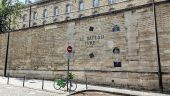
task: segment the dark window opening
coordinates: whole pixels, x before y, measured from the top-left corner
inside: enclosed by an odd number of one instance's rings
[[[113,33],[114,32],[120,31],[120,27],[118,25],[114,25],[112,29]]]
[[[66,17],[65,20],[70,20],[70,17]]]
[[[44,25],[48,22],[45,21],[43,21],[43,25]]]
[[[121,62],[114,62],[114,67],[122,67]]]
[[[58,20],[56,17],[53,21],[53,23],[57,22]]]
[[[115,9],[114,8],[110,8],[109,11],[109,12],[113,12]]]
[[[83,18],[83,14],[80,14],[79,17],[80,19]]]
[[[113,50],[114,55],[115,54],[119,54],[120,53],[120,49],[117,47],[116,46]]]
[[[33,25],[34,26],[36,26],[38,24],[34,22]]]
[[[96,16],[100,14],[96,11],[95,11],[91,14],[94,16]]]
[[[26,28],[26,24],[25,25],[24,23],[23,28]]]
[[[94,54],[92,53],[90,53],[89,56],[90,58],[94,58]]]
[[[48,13],[47,14],[47,9],[44,9],[43,12],[43,17],[47,17]]]
[[[94,31],[94,27],[90,27],[89,30],[90,31]]]
[[[26,21],[27,17],[27,15],[25,13],[23,16],[23,21]]]

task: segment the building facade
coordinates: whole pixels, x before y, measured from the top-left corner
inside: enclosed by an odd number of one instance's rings
[[[151,0],[63,0],[52,0],[34,4],[29,7],[22,10],[22,14],[18,19],[19,24],[14,26],[16,30],[10,32],[10,37],[7,33],[0,34],[0,74],[3,75],[6,55],[7,41],[9,36],[9,46],[7,60],[7,73],[11,76],[20,77],[25,76],[31,78],[45,78],[47,79],[62,78],[66,77],[67,71],[67,54],[66,50],[67,46],[73,46],[73,53],[71,54],[70,69],[76,76],[75,81],[83,83],[87,78],[89,83],[94,84],[98,84],[116,87],[131,88],[149,90],[159,90],[158,67],[156,36],[154,23],[153,8]],[[163,87],[165,91],[170,91],[170,38],[170,3],[165,0],[156,0],[156,8],[158,35],[160,48],[160,55],[162,74]]]
[[[83,17],[95,15],[103,13],[112,12],[112,11],[124,9],[136,6],[138,6],[150,3],[152,2],[145,0],[140,2],[136,0],[42,0],[42,1],[29,5],[31,6],[24,9],[21,11],[21,15],[17,20],[19,23],[16,25],[12,27],[15,29],[19,29],[42,25],[47,24],[58,22],[65,21],[65,20],[82,18]],[[29,24],[30,22],[30,26]]]

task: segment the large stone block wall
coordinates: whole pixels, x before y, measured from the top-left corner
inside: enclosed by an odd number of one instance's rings
[[[170,25],[169,27],[170,23],[170,10],[169,6],[170,8],[169,4],[165,4],[164,6],[155,7],[157,8],[157,13],[158,13],[160,14],[157,14],[158,26],[159,43],[160,47],[160,55],[162,67],[162,71],[166,74],[163,74],[163,84],[166,89],[170,90],[170,73],[169,75],[170,69],[170,59],[169,61],[170,55]],[[165,8],[166,10],[164,10]],[[166,8],[167,6],[167,9]]]
[[[8,38],[7,34],[0,34],[0,75],[2,75],[3,77],[5,64],[6,55],[7,41],[7,36]]]
[[[155,39],[153,16],[152,7],[144,7],[146,8],[137,9],[111,14],[93,17],[83,18],[85,19],[58,23],[45,26],[41,26],[36,28],[25,29],[17,31],[11,32],[10,37],[9,45],[8,68],[7,72],[12,76],[18,77],[25,76],[32,78],[40,78],[44,77],[47,79],[62,78],[66,76],[67,70],[67,56],[66,49],[68,45],[73,46],[73,51],[72,58],[70,63],[71,67],[70,68],[75,75],[76,73],[76,81],[81,82],[85,82],[85,76],[87,76],[89,83],[96,84],[108,85],[140,89],[157,90],[159,89],[158,85],[157,65],[156,37]],[[170,29],[170,12],[169,14],[170,8],[169,3],[164,4],[160,4],[156,7],[157,9],[157,16],[160,45],[160,50],[162,67],[163,75],[163,82],[165,90],[170,90],[170,75],[169,68],[170,70],[169,59],[169,47],[170,45],[168,41],[170,37],[168,33],[169,33]],[[0,53],[1,51],[0,59],[1,65],[0,67],[3,73],[6,46],[7,34],[0,34],[1,39],[0,44]],[[112,63],[117,60],[122,62],[122,67],[114,67]],[[112,32],[112,27],[115,25],[120,26],[120,31],[116,32]],[[113,54],[113,48],[118,47],[120,50],[120,54]],[[94,27],[94,31],[89,31],[89,27]],[[89,54],[93,53],[95,57],[90,58]]]

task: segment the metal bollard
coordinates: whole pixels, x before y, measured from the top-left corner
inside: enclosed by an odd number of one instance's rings
[[[9,86],[9,73],[8,75],[7,83]]]
[[[25,85],[25,77],[24,75],[23,82],[23,88]]]
[[[85,74],[86,82],[86,91],[88,89],[87,82],[87,76]]]
[[[43,77],[42,84],[42,91],[44,88],[44,79]]]

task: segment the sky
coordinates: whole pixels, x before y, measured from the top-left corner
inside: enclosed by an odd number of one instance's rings
[[[25,0],[18,0],[21,2],[25,3]],[[34,1],[36,0],[29,0],[33,2]]]

